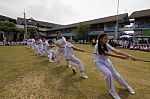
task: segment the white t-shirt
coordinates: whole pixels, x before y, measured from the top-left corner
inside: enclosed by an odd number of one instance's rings
[[[27,41],[28,45],[32,45],[32,39],[28,39]]]
[[[47,40],[43,42],[44,47],[45,45],[48,46],[49,45]]]
[[[99,55],[98,50],[98,44],[96,44],[94,50],[95,56],[94,57],[94,61],[99,61],[103,62],[109,59],[108,56],[104,55]],[[106,44],[106,46],[108,50],[109,53],[111,51],[115,49],[111,46],[112,45]]]
[[[40,38],[38,41],[38,44],[42,44],[42,40]]]
[[[67,40],[65,47],[65,55],[66,59],[70,59],[73,55],[74,57],[74,54],[73,45],[69,42]]]
[[[34,45],[35,41],[35,39],[32,39],[32,45]]]
[[[44,48],[43,47],[42,40],[40,38],[37,43],[38,43],[39,50],[40,49]]]
[[[62,38],[55,40],[57,39],[54,39],[54,43],[60,45],[64,45],[62,44],[66,43],[66,41],[65,37],[60,37]]]

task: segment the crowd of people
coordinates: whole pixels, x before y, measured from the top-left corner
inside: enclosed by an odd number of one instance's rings
[[[109,40],[109,44],[114,47],[119,47],[132,50],[137,50],[141,51],[150,52],[150,44],[146,42],[147,43],[141,43],[143,44],[136,42],[138,43],[134,43],[130,41],[124,40],[117,41]]]
[[[132,50],[137,50],[141,51],[150,52],[150,45],[148,44],[140,44],[138,45],[131,45],[129,49]]]
[[[0,46],[13,46],[26,45],[26,42],[24,41],[16,41],[18,42],[12,41],[6,41],[4,42],[3,40],[1,43],[0,41]]]

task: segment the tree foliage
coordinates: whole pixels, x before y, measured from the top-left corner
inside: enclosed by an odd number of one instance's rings
[[[28,27],[27,30],[27,34],[32,35],[36,34],[37,31],[36,28],[34,28]]]
[[[10,32],[15,33],[24,33],[24,30],[19,28],[17,28],[15,24],[11,22],[0,22],[0,31],[3,31],[5,33],[12,33]]]
[[[86,36],[87,37],[89,33],[89,26],[87,25],[83,25],[81,22],[80,24],[76,29],[76,37],[78,40],[82,40],[80,39],[85,40]]]

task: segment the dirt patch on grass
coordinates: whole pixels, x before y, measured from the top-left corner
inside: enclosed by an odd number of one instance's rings
[[[5,87],[5,92],[2,94],[5,94],[5,98],[18,99],[47,99],[52,98],[56,96],[58,96],[58,95],[56,92],[55,94],[51,91],[48,89],[47,88],[45,84],[45,76],[41,74],[37,74],[36,72],[32,72],[26,75],[22,78],[18,78],[16,82],[9,85]]]

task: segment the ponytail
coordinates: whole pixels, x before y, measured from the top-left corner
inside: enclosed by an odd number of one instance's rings
[[[108,51],[106,44],[103,45],[103,49],[100,43],[100,39],[104,37],[105,36],[107,36],[107,34],[101,34],[98,38],[98,51],[99,55],[103,55],[106,51],[107,53]]]

